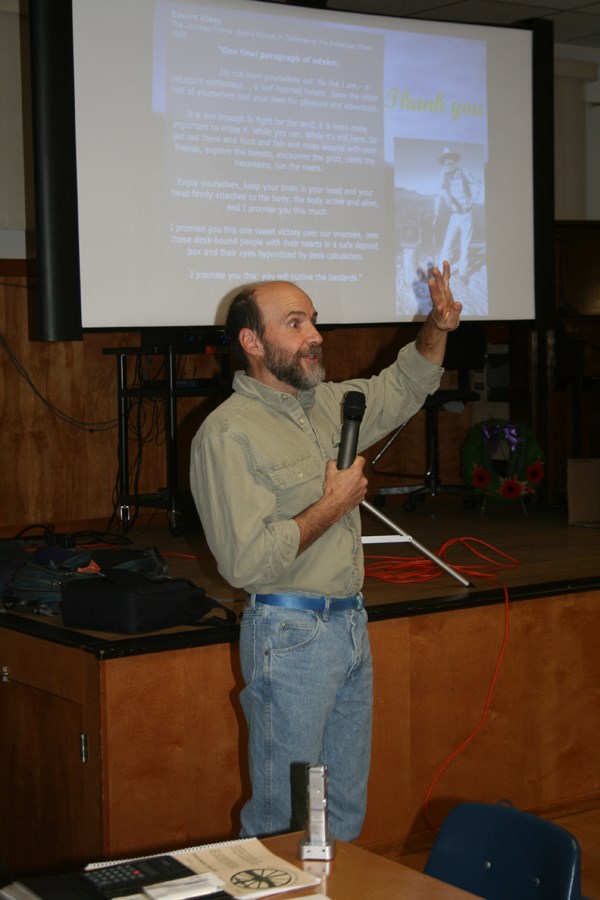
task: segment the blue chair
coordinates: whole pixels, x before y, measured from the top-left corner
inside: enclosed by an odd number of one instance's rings
[[[465,802],[455,807],[442,823],[424,870],[427,875],[472,893],[487,900],[586,900],[581,896],[579,844],[569,832],[552,822],[520,810],[503,802],[496,804]]]

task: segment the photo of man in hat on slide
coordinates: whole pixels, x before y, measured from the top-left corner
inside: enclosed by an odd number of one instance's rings
[[[478,187],[476,179],[466,173],[460,165],[460,154],[446,147],[438,159],[442,169],[442,175],[434,203],[434,231],[443,211],[447,213],[448,219],[439,258],[449,260],[455,272],[455,280],[460,279],[466,287],[470,274],[470,265],[469,252],[473,236],[473,206]]]

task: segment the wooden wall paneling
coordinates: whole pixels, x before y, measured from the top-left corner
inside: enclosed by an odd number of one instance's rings
[[[75,510],[73,501],[85,484],[85,458],[84,445],[79,435],[71,435],[71,427],[52,415],[22,378],[13,370],[5,372],[12,400],[6,411],[5,423],[14,443],[6,448],[9,466],[11,492],[14,496],[14,510],[22,511],[34,507],[44,516],[54,508],[58,495],[67,515]],[[82,412],[79,400],[82,384],[75,381],[73,376],[81,367],[79,345],[69,343],[32,345],[28,342],[26,329],[27,321],[25,297],[22,292],[17,302],[10,302],[12,298],[6,298],[7,326],[4,332],[13,351],[41,395],[69,415],[80,417]],[[13,509],[5,509],[5,514]]]
[[[423,476],[426,470],[425,447],[425,414],[419,411],[409,422],[376,463],[376,471],[372,470],[371,466],[377,454],[381,452],[389,440],[388,436],[363,453],[367,461],[365,472],[369,481],[368,492],[370,496],[375,496],[380,488],[391,487],[403,484],[420,484],[420,478],[414,479],[402,477],[392,474],[386,475],[381,473],[408,473]],[[393,497],[387,497],[386,502],[394,502]],[[405,498],[400,497],[400,503]]]
[[[0,404],[3,426],[0,432],[0,495],[2,499],[0,526],[19,530],[29,524],[107,518],[111,515],[117,470],[117,428],[86,430],[64,421],[49,411],[19,373],[4,350],[0,353],[1,374]],[[117,411],[116,368],[114,358],[102,355],[102,347],[136,344],[139,339],[134,332],[114,334],[87,333],[83,341],[50,343],[29,340],[26,278],[3,276],[0,285],[0,327],[9,347],[41,395],[67,416],[81,422],[116,420]],[[145,446],[142,490],[157,490],[157,481],[164,482],[164,448]]]
[[[82,834],[77,826],[82,804],[82,780],[80,772],[74,772],[69,755],[79,751],[79,736],[82,731],[81,708],[65,699],[13,683],[5,687],[4,720],[11,725],[10,740],[13,753],[2,750],[3,761],[11,775],[4,803],[6,833],[2,838],[3,854],[17,871],[56,869],[62,863],[67,865],[82,854],[65,845],[62,839],[65,833]]]
[[[43,854],[29,861],[42,866],[86,858],[115,857],[237,836],[240,808],[248,794],[246,729],[238,698],[242,685],[237,644],[221,644],[98,660],[90,653],[0,628],[0,663],[8,668],[8,681],[0,683],[0,713],[8,734],[0,743],[1,801],[0,838],[22,865],[33,841]],[[469,798],[492,802],[505,798],[532,812],[557,816],[597,806],[600,801],[600,763],[596,749],[600,725],[600,678],[598,593],[593,591],[510,603],[510,636],[489,712],[475,738],[465,744],[481,720],[504,633],[503,603],[370,623],[375,675],[374,728],[367,817],[359,844],[382,849],[391,845],[411,849],[431,838],[429,825],[438,826],[455,802]],[[424,817],[424,800],[437,772],[464,742],[464,748],[440,774]],[[89,755],[84,765],[73,751],[80,732],[88,735]],[[53,830],[63,836],[55,842],[40,840]]]
[[[559,814],[597,802],[600,795],[600,767],[596,747],[600,726],[600,661],[596,650],[600,636],[597,596],[590,592],[570,596],[535,599],[510,605],[509,640],[489,712],[480,731],[440,775],[428,806],[429,822],[438,825],[458,800],[471,799],[495,802],[505,797],[524,809]],[[454,751],[469,737],[481,719],[504,632],[504,612],[502,604],[371,624],[370,628],[375,652],[376,690],[376,717],[369,811],[361,842],[370,846],[387,841],[395,834],[400,845],[410,834],[429,833],[422,805],[435,775]]]
[[[472,795],[479,799],[496,800],[497,780],[496,758],[504,749],[503,736],[496,731],[493,712],[483,727],[493,735],[495,750],[492,755],[482,742],[481,733],[461,752],[440,777],[430,799],[426,822],[423,806],[428,791],[435,776],[450,756],[471,734],[481,719],[496,660],[502,644],[504,627],[504,614],[502,605],[484,608],[466,609],[454,614],[426,617],[413,621],[411,631],[413,653],[412,686],[415,708],[422,709],[422,716],[413,719],[413,795],[415,831],[426,831],[431,823],[439,825],[451,807],[459,800]]]
[[[187,846],[200,842],[236,837],[239,832],[240,798],[247,795],[245,728],[238,698],[241,682],[236,645],[221,644],[108,661],[104,665],[105,794],[109,825],[105,849],[108,854],[151,851],[163,848],[165,831],[172,835],[174,846]]]
[[[2,351],[1,355],[0,412],[3,424],[0,436],[0,528],[10,531],[35,522],[72,522],[108,518],[113,509],[113,491],[117,474],[117,430],[85,432],[66,424],[47,411]],[[24,269],[3,261],[0,288],[0,326],[8,344],[43,395],[69,416],[85,421],[114,419],[117,407],[115,359],[101,354],[104,347],[138,344],[138,332],[87,333],[82,342],[49,344],[28,340],[28,281]],[[566,460],[578,447],[573,435],[577,421],[581,454],[594,453],[599,439],[593,423],[593,390],[580,401],[580,392],[571,390],[569,385],[555,380],[550,372],[546,400],[549,425],[548,446],[541,447],[548,457],[546,491],[551,502],[566,490]],[[415,338],[417,324],[324,328],[324,358],[328,378],[337,379],[370,375],[391,362],[400,346]],[[533,427],[531,376],[531,326],[527,323],[514,323],[509,326],[490,326],[492,338],[499,329],[511,348],[510,416]],[[462,415],[440,414],[442,481],[460,483],[460,447],[472,422],[472,410],[469,406]],[[425,469],[422,413],[416,414],[384,461],[392,469],[419,473]],[[214,406],[215,397],[181,401],[179,463],[181,488],[188,489],[189,443],[207,412]],[[150,494],[165,486],[164,444],[145,444],[139,491]],[[216,358],[191,356],[184,363],[185,378],[215,374]],[[368,471],[370,478],[369,494],[375,495],[380,487],[391,486],[397,482]],[[597,363],[592,363],[590,383],[597,384]],[[383,441],[365,455],[370,461],[383,445]]]
[[[376,495],[380,488],[391,487],[399,485],[415,485],[421,483],[429,465],[426,451],[425,434],[425,412],[419,411],[410,420],[395,440],[385,451],[381,458],[375,465],[375,472],[371,468],[373,461],[389,440],[389,435],[364,453],[367,462],[366,473],[369,479],[369,495]],[[467,404],[462,412],[456,413],[440,411],[439,416],[439,448],[440,472],[442,484],[452,485],[464,483],[461,474],[461,448],[473,421],[473,405]],[[454,387],[455,377],[452,373],[444,373],[442,380],[442,387]],[[383,473],[410,473],[414,478]],[[403,502],[406,498],[398,494],[395,502]]]
[[[383,325],[379,326],[323,328],[323,358],[327,379],[335,381],[356,377],[368,377],[378,372],[394,360],[401,346],[411,341],[416,333],[416,329],[412,326]]]
[[[15,871],[48,870],[82,864],[100,852],[102,827],[99,748],[98,696],[95,660],[75,649],[42,642],[26,635],[1,631],[0,636],[0,659],[8,674],[0,687],[0,712],[4,729],[0,749],[0,771],[2,775],[0,834],[4,857]],[[87,740],[89,753],[87,760],[82,759],[82,740]]]
[[[84,774],[82,793],[82,812],[86,822],[77,825],[81,833],[78,839],[82,842],[81,853],[78,857],[79,865],[85,864],[101,855],[107,826],[104,809],[102,770],[104,764],[103,751],[103,738],[101,712],[102,706],[102,687],[98,662],[92,653],[85,653],[82,662],[82,733],[86,735],[87,760],[83,766]]]
[[[435,805],[443,817],[457,797],[493,801],[506,797],[520,807],[543,811],[566,799],[580,798],[593,784],[598,785],[599,766],[592,736],[600,728],[600,707],[591,708],[588,700],[600,687],[600,665],[588,655],[583,665],[572,662],[574,644],[598,642],[599,622],[592,595],[581,594],[571,598],[545,598],[510,605],[509,640],[489,714],[479,734],[448,768],[437,785]],[[437,709],[430,709],[428,720],[433,721],[454,707],[455,728],[451,743],[441,742],[439,759],[444,759],[479,721],[501,641],[503,627],[501,606],[462,611],[461,616],[441,616],[444,642],[431,650],[450,660],[452,671],[429,687]],[[470,625],[462,640],[455,630],[461,619]],[[573,747],[569,766],[564,765],[565,744]],[[588,637],[579,631],[586,618]],[[591,767],[596,775],[589,779]]]
[[[536,600],[515,606],[512,611],[511,636],[505,666],[499,681],[499,700],[504,712],[504,720],[497,723],[514,751],[502,756],[505,784],[516,789],[515,802],[528,806],[537,805],[556,813],[568,811],[570,803],[598,796],[600,785],[600,764],[596,745],[600,727],[600,661],[597,651],[600,640],[600,623],[598,615],[598,596],[590,592]]]
[[[9,535],[32,523],[58,524],[108,520],[112,514],[118,462],[118,436],[116,424],[107,430],[102,426],[88,431],[66,423],[48,411],[2,351],[1,360],[0,406],[3,424],[0,434],[0,528]],[[12,351],[43,396],[64,413],[79,421],[115,421],[118,407],[115,357],[102,354],[105,347],[138,345],[138,332],[86,333],[82,342],[43,343],[29,340],[28,313],[28,282],[25,273],[3,275],[0,284],[0,327]],[[328,378],[335,380],[357,376],[369,376],[393,361],[400,346],[413,339],[418,327],[412,324],[324,329],[324,357]],[[162,435],[144,446],[139,485],[140,493],[154,493],[166,485],[163,409],[148,400],[143,401],[145,425],[156,414]],[[179,399],[179,470],[181,491],[189,487],[189,447],[196,430],[220,396]],[[385,461],[390,468],[419,473],[425,471],[423,413],[416,414]],[[458,449],[469,420],[467,411],[463,416],[441,416],[443,478],[448,482],[459,480]],[[214,377],[221,363],[216,355],[180,357],[181,377]],[[367,466],[372,497],[380,488],[397,482],[372,473]],[[133,424],[130,433],[130,460],[133,466],[137,453]],[[383,445],[383,441],[366,454],[369,462]]]
[[[203,396],[179,398],[177,402],[178,420],[178,467],[179,487],[181,491],[189,491],[190,448],[192,441],[198,429],[208,414],[219,405],[229,392],[229,388],[225,388],[225,382],[230,381],[234,372],[239,366],[237,359],[231,354],[206,353],[185,355],[178,358],[178,377],[186,379],[212,379],[223,386],[222,390]]]
[[[86,516],[74,515],[74,519],[89,517],[94,515],[109,518],[112,512],[113,494],[116,482],[118,465],[118,433],[116,424],[118,409],[116,382],[116,366],[114,358],[102,354],[103,347],[110,345],[112,335],[92,333],[85,335],[81,346],[80,367],[76,377],[82,379],[80,407],[83,411],[82,420],[112,423],[110,427],[101,425],[91,431],[82,431],[78,438],[82,442],[85,463],[84,480],[81,485],[82,494],[85,499]],[[134,335],[118,337],[117,345],[134,343]],[[150,459],[147,467],[153,467]]]
[[[411,689],[411,675],[412,657],[410,645],[410,619],[404,618],[369,624],[369,632],[373,656],[374,678],[373,736],[371,768],[368,789],[368,808],[360,843],[372,844],[389,839],[390,835],[398,836],[402,844],[411,827],[413,812],[411,806],[412,758],[411,720],[419,711],[417,706],[414,710]]]

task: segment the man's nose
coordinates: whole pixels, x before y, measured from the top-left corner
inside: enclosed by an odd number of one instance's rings
[[[321,345],[323,341],[323,338],[317,327],[311,322],[311,332],[309,335],[309,339],[311,343],[317,343]]]

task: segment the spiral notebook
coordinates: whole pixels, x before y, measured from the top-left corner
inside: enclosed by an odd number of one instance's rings
[[[320,879],[274,854],[256,837],[186,848],[167,854],[158,854],[91,864],[86,867],[86,872],[108,867],[116,867],[145,860],[176,860],[192,872],[182,877],[180,873],[160,882],[137,887],[130,893],[120,895],[119,900],[180,900],[201,896],[212,897],[221,896],[220,891],[237,900],[254,900],[304,888],[312,888],[320,884]],[[51,876],[37,876],[22,879],[0,889],[0,900],[80,900],[92,897],[115,896],[103,893],[90,885],[81,872]],[[310,895],[309,900],[318,900],[324,895]]]
[[[234,898],[253,900],[290,891],[319,885],[320,879],[274,854],[257,838],[243,838],[235,840],[187,848],[171,853],[175,858],[197,874],[210,873],[223,883],[223,889]],[[91,864],[88,869],[111,865],[116,862]],[[117,860],[122,863],[128,860]]]

